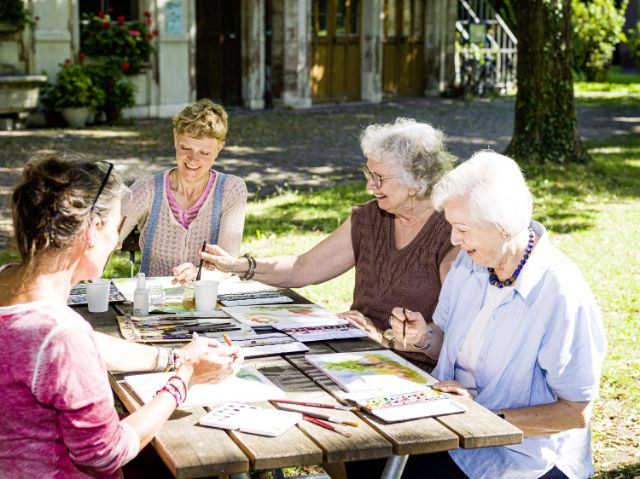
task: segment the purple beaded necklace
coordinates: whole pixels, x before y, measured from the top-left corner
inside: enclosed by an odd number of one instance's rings
[[[523,267],[526,263],[530,256],[533,247],[534,241],[534,234],[533,230],[529,227],[529,238],[528,245],[526,249],[522,260],[520,260],[519,264],[512,274],[510,278],[508,278],[503,281],[500,280],[495,272],[494,268],[489,267],[487,268],[490,275],[489,280],[490,284],[496,287],[501,288],[506,287],[511,285],[515,282],[521,271]]]

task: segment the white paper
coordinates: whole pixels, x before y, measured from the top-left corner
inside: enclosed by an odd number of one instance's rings
[[[254,402],[272,399],[286,399],[286,394],[263,375],[254,366],[243,366],[236,374],[217,384],[196,384],[189,389],[186,401],[179,407],[183,408],[201,406],[218,403],[235,401],[244,402]],[[166,383],[169,378],[176,373],[168,372],[166,373],[154,373],[125,376],[125,381],[133,390],[143,403],[149,402]]]

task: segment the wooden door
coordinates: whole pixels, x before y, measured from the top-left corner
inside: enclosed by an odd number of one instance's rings
[[[216,0],[196,0],[196,85],[198,98],[210,98],[225,105],[242,103],[241,92],[241,36],[240,1]]]
[[[423,94],[424,36],[424,0],[385,0],[384,17],[383,56],[383,91],[388,96],[414,96]]]
[[[310,74],[311,78],[312,96],[314,102],[330,102],[356,100],[360,99],[360,0],[313,0],[312,23],[312,64]]]

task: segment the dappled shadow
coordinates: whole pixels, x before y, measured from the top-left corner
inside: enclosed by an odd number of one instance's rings
[[[601,472],[594,475],[592,479],[634,479],[640,476],[640,462],[636,462],[638,463],[632,464],[623,465],[610,470]]]
[[[230,128],[226,147],[221,153],[216,165],[220,170],[245,178],[251,197],[265,197],[286,188],[303,191],[317,190],[361,179],[359,168],[364,161],[359,145],[359,135],[363,128],[372,123],[392,122],[398,117],[406,117],[428,122],[446,132],[448,149],[460,158],[467,158],[475,151],[485,148],[503,151],[509,141],[513,128],[514,98],[501,98],[467,101],[433,98],[408,98],[388,101],[379,104],[355,103],[314,107],[307,110],[274,110],[262,111],[230,110]],[[7,197],[18,179],[22,167],[31,156],[63,152],[79,153],[91,158],[112,161],[128,183],[171,167],[175,163],[170,119],[136,120],[121,126],[100,126],[83,129],[35,129],[11,132],[0,132],[0,208],[0,248],[11,233]],[[638,131],[637,110],[621,106],[609,107],[580,103],[578,114],[581,135],[597,139]],[[317,218],[310,226],[325,231],[331,229]]]

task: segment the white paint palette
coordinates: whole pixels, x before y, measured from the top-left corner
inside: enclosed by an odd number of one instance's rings
[[[226,403],[216,408],[201,418],[199,422],[201,425],[242,432],[266,436],[274,437],[279,435],[302,420],[302,414],[295,412],[284,411],[272,409],[268,409],[241,403]]]

